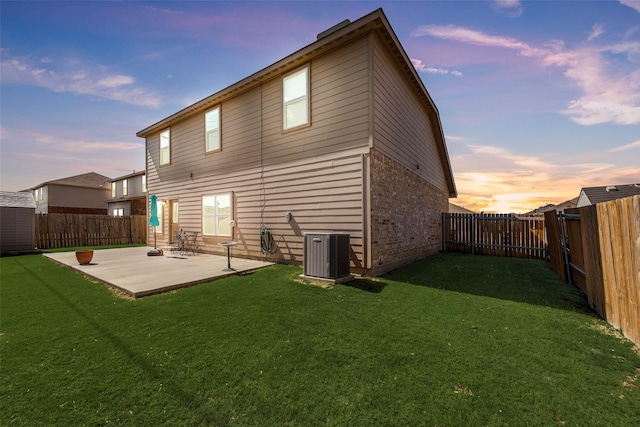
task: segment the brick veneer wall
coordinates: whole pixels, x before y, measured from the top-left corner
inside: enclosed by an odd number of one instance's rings
[[[132,199],[131,202],[131,215],[146,215],[147,209],[147,203],[145,198],[141,198],[137,199]]]
[[[91,208],[67,207],[48,206],[48,213],[58,213],[77,214],[100,215],[108,215],[108,209]]]
[[[442,232],[441,227],[442,213],[448,211],[448,194],[426,181],[418,175],[376,150],[371,150],[370,164],[371,178],[371,238],[372,274],[378,275],[437,252],[441,249]]]

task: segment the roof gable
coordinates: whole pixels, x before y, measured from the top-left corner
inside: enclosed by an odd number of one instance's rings
[[[457,197],[457,192],[439,113],[431,97],[425,87],[410,59],[400,43],[382,9],[378,9],[373,12],[351,23],[343,22],[322,33],[316,41],[263,69],[230,86],[203,99],[138,132],[136,136],[145,138],[175,123],[202,112],[215,105],[258,86],[262,83],[284,74],[305,63],[339,46],[349,42],[373,31],[379,35],[417,95],[430,114],[430,119],[434,128],[434,134],[441,163],[444,170],[450,197]]]

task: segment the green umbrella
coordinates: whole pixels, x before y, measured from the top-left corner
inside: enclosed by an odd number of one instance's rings
[[[150,198],[151,202],[150,209],[150,216],[149,223],[150,225],[155,227],[159,225],[161,225],[160,224],[157,213],[157,196],[155,195],[151,195]]]
[[[154,250],[148,252],[148,255],[159,255],[163,253],[157,249],[156,242],[156,236],[155,227],[160,225],[158,216],[157,197],[156,195],[151,195],[150,198],[151,203],[150,206],[150,214],[149,223],[154,229]]]

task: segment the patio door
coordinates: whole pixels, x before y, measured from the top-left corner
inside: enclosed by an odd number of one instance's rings
[[[172,242],[175,240],[176,233],[180,230],[179,221],[179,203],[177,199],[173,199],[169,201],[169,241]]]

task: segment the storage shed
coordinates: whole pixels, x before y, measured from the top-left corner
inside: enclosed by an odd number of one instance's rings
[[[35,216],[36,204],[33,196],[31,192],[6,192],[0,191],[0,253],[4,255],[35,252]]]

